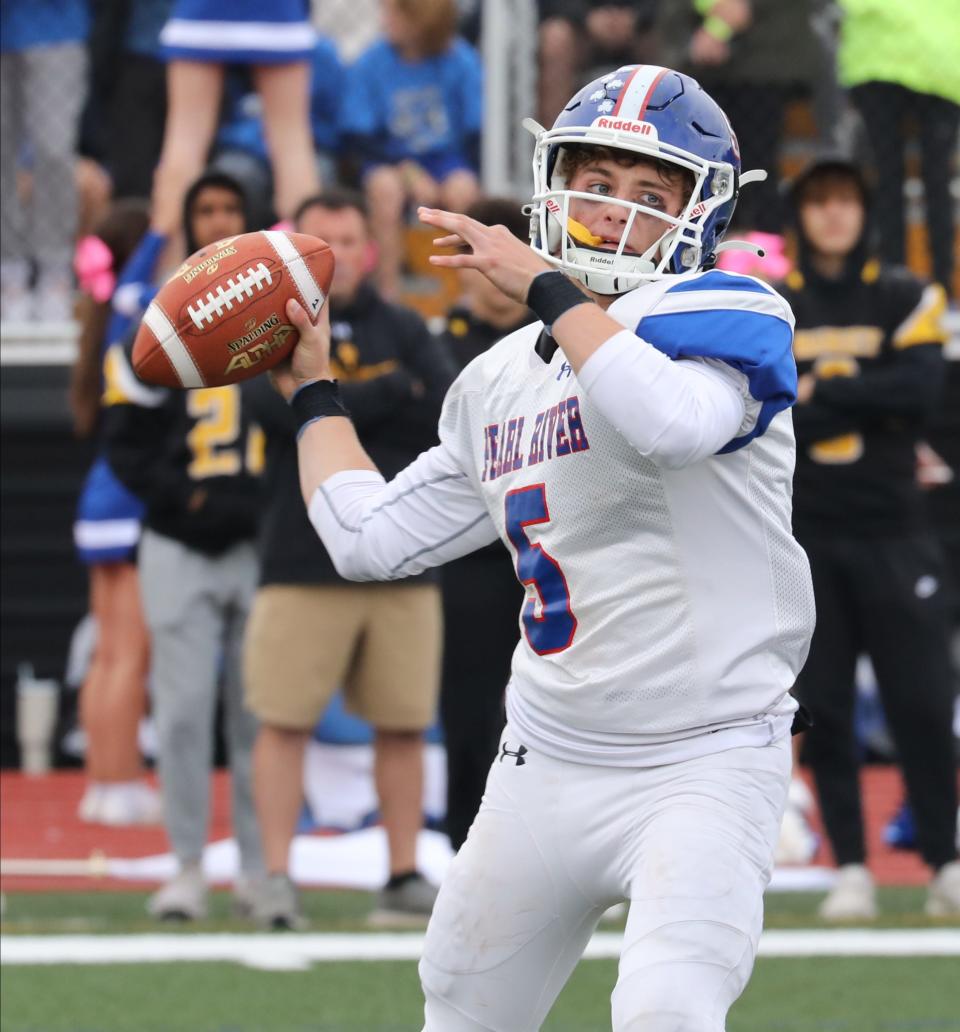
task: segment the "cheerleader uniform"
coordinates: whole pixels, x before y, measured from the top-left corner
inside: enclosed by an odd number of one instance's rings
[[[160,35],[162,54],[166,59],[224,63],[263,64],[279,64],[311,60],[316,42],[316,35],[309,18],[308,0],[275,0],[267,6],[256,0],[176,0],[171,15]]]
[[[102,452],[96,457],[81,489],[74,526],[74,542],[79,560],[88,565],[135,561],[144,513],[144,504],[118,480]],[[112,299],[112,313],[105,339],[108,344],[105,350],[103,366],[105,401],[109,401],[111,395],[136,395],[147,390],[126,372],[126,366],[117,362],[114,352],[131,330],[156,291],[151,280],[166,238],[150,231],[144,238],[124,269]]]

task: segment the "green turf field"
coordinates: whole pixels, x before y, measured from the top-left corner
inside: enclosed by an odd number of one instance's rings
[[[421,1005],[414,962],[320,963],[303,972],[253,970],[233,964],[206,962],[135,965],[8,966],[3,968],[0,1017],[3,1032],[395,1032],[420,1030]],[[960,958],[817,957],[792,959],[760,958],[747,992],[730,1014],[727,1032],[960,1032]],[[142,916],[145,896],[139,893],[8,893],[3,934],[57,932],[111,933],[156,931],[159,927]],[[546,1032],[600,1032],[609,1028],[609,995],[616,977],[616,961],[583,961],[544,1026]],[[314,893],[306,897],[314,932],[361,930],[370,899],[364,893]],[[921,916],[923,890],[895,889],[882,891],[883,927],[944,927]],[[768,928],[818,928],[813,912],[818,896],[784,894],[768,897]],[[230,918],[228,894],[215,895],[213,917],[197,931],[249,931],[250,927]],[[181,933],[183,926],[166,926]]]
[[[306,1032],[416,1032],[420,1027],[421,1005],[414,963],[324,963],[305,973],[251,971],[235,965],[208,963],[116,966],[18,967],[5,969],[0,1003],[0,1022],[5,1032]],[[730,1014],[727,1032],[936,1032],[960,1029],[960,994],[957,958],[819,958],[811,960],[760,959],[749,989]],[[616,977],[615,961],[583,961],[544,1026],[545,1032],[591,1032],[609,1029],[609,995]]]

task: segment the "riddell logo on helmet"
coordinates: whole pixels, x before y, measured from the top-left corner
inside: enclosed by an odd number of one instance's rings
[[[593,121],[592,127],[607,129],[639,136],[646,136],[658,138],[656,128],[649,122],[624,119],[617,119],[605,117],[599,117]]]

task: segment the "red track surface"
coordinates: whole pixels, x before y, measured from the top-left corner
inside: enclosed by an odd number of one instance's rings
[[[84,788],[82,772],[68,771],[32,778],[11,771],[0,774],[0,855],[5,859],[85,859],[98,851],[110,857],[136,857],[168,852],[168,842],[163,828],[111,828],[81,823],[75,813]],[[889,849],[881,842],[882,827],[897,810],[902,799],[901,781],[897,770],[887,767],[866,768],[863,778],[870,865],[880,884],[923,884],[929,875],[916,853]],[[61,877],[3,876],[2,889],[9,890],[125,889],[142,891],[144,884],[89,876]],[[211,841],[230,836],[228,775],[222,771],[213,776]],[[814,863],[830,864],[829,852],[824,846]]]

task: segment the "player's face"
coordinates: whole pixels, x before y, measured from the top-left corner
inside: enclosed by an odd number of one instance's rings
[[[245,221],[242,200],[232,191],[221,187],[211,186],[201,190],[196,197],[192,206],[191,217],[193,235],[199,249],[222,238],[239,235],[245,232]]]
[[[645,162],[629,166],[622,165],[612,159],[599,155],[574,171],[567,189],[597,196],[598,202],[573,197],[570,202],[570,216],[588,229],[593,236],[601,238],[600,248],[616,250],[631,210],[618,205],[601,203],[604,198],[615,198],[633,202],[673,216],[679,215],[686,201],[686,189],[682,177],[668,183],[653,165]],[[637,213],[624,252],[641,254],[669,229],[667,224],[653,215]]]
[[[864,230],[865,213],[861,197],[853,183],[836,185],[828,191],[807,197],[799,209],[800,228],[805,239],[814,252],[824,256],[837,257],[845,256],[855,248]]]
[[[314,206],[303,212],[296,231],[319,237],[331,246],[336,265],[329,295],[334,302],[347,303],[354,297],[369,268],[369,239],[365,219],[361,212],[354,208],[335,210]]]

